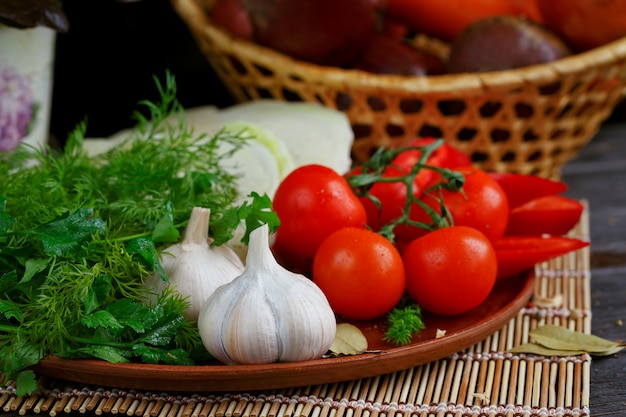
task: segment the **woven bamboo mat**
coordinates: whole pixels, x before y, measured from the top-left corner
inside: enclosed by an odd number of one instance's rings
[[[65,413],[107,414],[146,417],[376,417],[383,415],[390,417],[446,417],[589,416],[590,356],[554,357],[506,353],[508,348],[527,342],[529,330],[544,324],[556,324],[578,331],[591,333],[591,311],[589,249],[585,248],[554,260],[536,266],[534,296],[527,306],[497,332],[469,348],[441,360],[390,374],[346,382],[260,392],[226,393],[175,393],[128,390],[112,387],[87,386],[49,378],[41,380],[39,392],[23,397],[16,397],[14,387],[10,385],[0,389],[0,412],[23,415],[46,413],[52,416]],[[589,238],[588,210],[584,211],[580,224],[572,233],[576,237]]]

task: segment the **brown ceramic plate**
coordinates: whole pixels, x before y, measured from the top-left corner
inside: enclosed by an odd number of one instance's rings
[[[534,274],[528,273],[517,277],[499,281],[488,299],[480,306],[467,314],[451,317],[424,314],[425,330],[415,337],[412,344],[400,347],[383,343],[384,322],[380,320],[357,323],[369,341],[369,349],[378,352],[335,358],[327,358],[302,362],[230,366],[215,364],[192,366],[152,365],[131,363],[113,364],[98,360],[71,360],[54,357],[41,361],[34,369],[38,374],[83,383],[111,386],[120,388],[167,391],[187,391],[191,392],[255,390],[313,385],[363,378],[397,371],[440,359],[464,349],[482,340],[503,326],[525,306],[533,292]],[[446,330],[445,336],[440,338],[435,337],[437,329]]]

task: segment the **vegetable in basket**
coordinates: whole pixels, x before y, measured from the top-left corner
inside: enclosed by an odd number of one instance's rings
[[[578,51],[583,51],[598,47],[626,36],[626,3],[622,0],[536,0],[541,17],[545,24],[557,33]]]
[[[378,15],[384,7],[385,1],[379,0],[260,0],[252,1],[216,0],[212,10],[218,9],[212,16],[215,24],[235,34],[298,59],[319,64],[340,66],[354,61],[370,42],[378,31],[377,26]]]

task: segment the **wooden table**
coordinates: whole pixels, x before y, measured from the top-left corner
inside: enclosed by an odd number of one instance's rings
[[[584,198],[589,200],[591,241],[591,256],[592,324],[592,333],[608,339],[626,341],[626,328],[623,323],[626,319],[626,188],[626,123],[611,123],[605,125],[598,134],[581,152],[577,158],[568,163],[563,172],[563,178],[569,185],[568,195],[577,198]],[[590,410],[593,417],[626,415],[626,351],[612,357],[600,358],[594,357],[591,368]]]

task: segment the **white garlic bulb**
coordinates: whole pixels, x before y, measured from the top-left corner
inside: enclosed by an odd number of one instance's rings
[[[198,328],[203,344],[216,359],[226,364],[256,364],[310,360],[320,358],[332,344],[336,333],[336,321],[335,316],[325,296],[318,286],[305,276],[291,272],[277,263],[268,245],[268,226],[264,225],[251,232],[244,273],[231,282],[217,289],[205,303],[199,315]]]
[[[231,281],[242,273],[244,266],[237,254],[227,246],[210,246],[211,240],[208,236],[210,210],[206,208],[193,207],[182,241],[162,251],[160,257],[162,266],[170,282],[164,282],[159,276],[155,274],[147,278],[144,284],[149,291],[148,300],[154,303],[163,290],[168,286],[173,286],[182,296],[187,297],[190,304],[183,315],[189,320],[196,321],[203,305],[206,300],[218,287]]]

